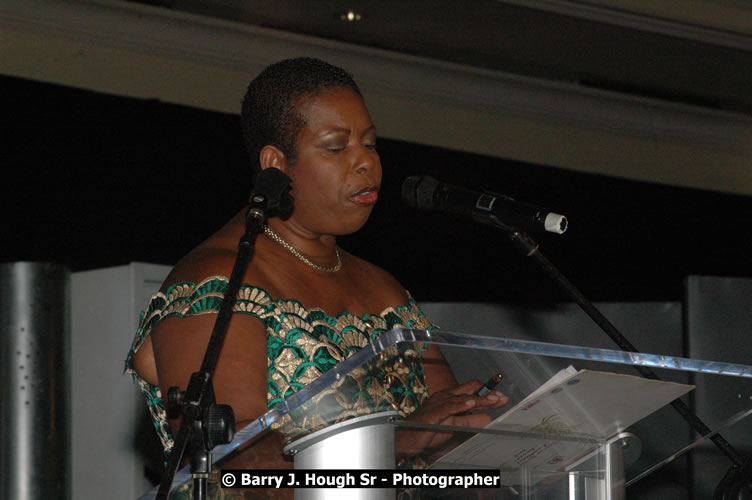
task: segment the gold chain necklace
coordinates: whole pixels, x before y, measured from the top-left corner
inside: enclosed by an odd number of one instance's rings
[[[330,267],[321,266],[311,261],[304,256],[297,250],[269,227],[270,226],[264,225],[264,232],[276,242],[286,249],[292,254],[309,266],[317,270],[331,273],[339,271],[341,268],[342,263],[340,255],[336,246],[335,247],[335,254],[337,258],[337,265]]]

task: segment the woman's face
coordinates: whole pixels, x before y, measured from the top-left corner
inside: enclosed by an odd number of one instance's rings
[[[376,131],[362,98],[349,89],[335,88],[311,98],[304,98],[299,105],[298,111],[306,124],[297,137],[297,154],[294,164],[290,165],[287,172],[292,180],[292,194],[295,199],[295,208],[292,218],[305,229],[318,234],[344,235],[357,231],[367,220],[377,200],[382,176],[381,164],[376,148]]]

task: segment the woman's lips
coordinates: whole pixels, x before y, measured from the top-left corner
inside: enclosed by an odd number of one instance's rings
[[[357,204],[365,206],[372,206],[377,202],[378,198],[378,189],[369,187],[358,192],[351,196],[350,200]]]

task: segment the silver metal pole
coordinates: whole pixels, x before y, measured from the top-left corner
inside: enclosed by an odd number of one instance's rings
[[[17,500],[70,499],[71,486],[70,435],[70,272],[62,266],[48,263],[17,262],[0,265],[0,384],[2,390],[0,406],[0,497]]]

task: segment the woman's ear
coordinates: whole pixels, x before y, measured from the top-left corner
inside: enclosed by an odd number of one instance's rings
[[[272,145],[267,145],[262,148],[259,154],[260,165],[262,170],[268,168],[277,168],[287,175],[289,166],[285,154],[280,149]]]

